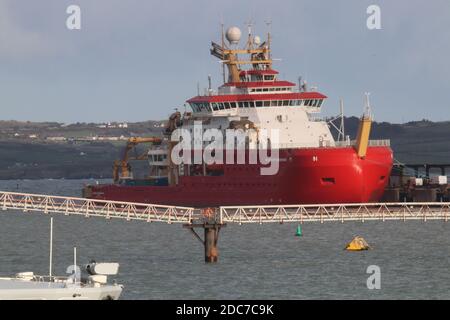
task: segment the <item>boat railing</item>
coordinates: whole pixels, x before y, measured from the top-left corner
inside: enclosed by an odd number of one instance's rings
[[[347,140],[345,141],[335,141],[334,145],[329,141],[324,141],[318,144],[312,143],[308,144],[302,143],[280,143],[277,145],[279,149],[300,148],[317,148],[324,147],[333,148],[333,147],[337,148],[352,147],[356,145],[356,140]],[[374,140],[369,140],[368,146],[373,147],[390,147],[390,139],[376,139]]]
[[[390,146],[390,140],[388,139],[375,139],[373,140],[369,140],[368,145],[369,146],[377,147],[380,146]],[[344,147],[355,146],[356,144],[356,140],[348,140],[344,141],[336,141],[335,144],[336,147]]]

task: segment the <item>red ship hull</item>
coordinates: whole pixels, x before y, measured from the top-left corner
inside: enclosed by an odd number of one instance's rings
[[[89,186],[88,197],[98,199],[157,204],[202,207],[213,207],[229,205],[260,205],[338,203],[362,203],[379,201],[388,182],[393,161],[392,150],[388,147],[369,147],[365,159],[359,158],[352,147],[344,148],[321,148],[287,149],[280,150],[279,172],[275,175],[260,175],[260,165],[238,164],[224,166],[223,175],[217,176],[180,176],[177,186],[134,186],[115,184]]]

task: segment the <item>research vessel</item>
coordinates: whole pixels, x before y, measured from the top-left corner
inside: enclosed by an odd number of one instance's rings
[[[210,86],[187,101],[192,111],[173,112],[161,137],[134,137],[129,140],[123,156],[114,163],[114,183],[90,185],[84,188],[84,197],[132,202],[201,207],[213,207],[229,205],[260,205],[374,202],[379,201],[388,182],[393,162],[393,154],[388,140],[369,140],[371,117],[368,111],[362,116],[357,137],[354,141],[343,135],[336,140],[331,133],[329,122],[317,117],[321,110],[327,97],[313,87],[309,88],[305,82],[294,83],[280,79],[279,74],[273,67],[270,31],[264,41],[249,30],[245,45],[240,46],[241,32],[236,26],[222,32],[221,42],[212,42],[210,53],[219,59],[223,66],[224,83],[215,91]],[[185,129],[194,136],[198,130],[205,132],[214,128],[225,134],[225,130],[239,130],[248,134],[244,143],[244,163],[238,161],[226,162],[225,151],[220,162],[209,163],[203,159],[199,162],[175,163],[172,158],[173,152],[180,140],[174,139],[172,134],[178,129]],[[266,148],[269,155],[277,150],[276,174],[262,174],[262,168],[268,167],[267,163],[250,161],[252,151]],[[134,160],[144,160],[149,162],[149,171],[145,178],[134,179],[130,164]],[[131,158],[128,152],[140,143],[149,143],[150,147],[144,154]],[[192,159],[196,150],[206,151],[208,143],[193,141]],[[264,130],[277,132],[277,141],[261,134]],[[230,159],[238,160],[237,146]]]

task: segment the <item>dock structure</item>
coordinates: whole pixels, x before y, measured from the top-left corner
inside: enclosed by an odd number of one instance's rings
[[[385,221],[398,220],[402,221],[411,220],[440,220],[447,221],[450,217],[450,202],[404,202],[400,203],[362,203],[340,204],[294,205],[266,206],[226,206],[220,207],[220,223],[235,223],[239,224],[256,223],[287,223],[291,222],[295,223],[318,222],[322,223],[326,222],[367,221]]]
[[[127,202],[114,201],[72,197],[57,196],[9,192],[0,191],[0,208],[3,210],[19,210],[25,212],[39,212],[47,214],[57,213],[67,215],[77,215],[87,217],[101,217],[107,219],[124,219],[128,221],[135,220],[149,222],[182,223],[190,223],[193,221],[196,209],[189,207],[168,206],[162,205]]]
[[[430,171],[433,169],[439,169],[441,175],[447,175],[447,173],[450,168],[450,164],[438,163],[433,163],[435,164],[430,163],[414,164],[410,163],[412,164],[394,164],[394,168],[398,169],[403,175],[403,171],[405,168],[413,170],[416,177],[420,177],[420,170],[423,170],[426,177],[430,177]]]
[[[190,230],[204,247],[205,263],[218,262],[218,242],[220,230],[228,224],[235,224],[296,223],[300,224],[310,222],[323,223],[327,222],[370,221],[404,221],[417,220],[422,221],[435,220],[448,221],[450,217],[450,202],[412,202],[390,203],[368,203],[297,205],[243,206],[224,206],[217,208],[198,208],[127,202],[70,197],[45,195],[0,191],[0,209],[5,211],[10,210],[16,210],[26,212],[38,212],[46,214],[52,214],[75,215],[87,217],[99,217],[107,219],[122,219],[128,221],[158,222],[172,224],[177,223]],[[195,229],[204,229],[203,238],[197,233]]]

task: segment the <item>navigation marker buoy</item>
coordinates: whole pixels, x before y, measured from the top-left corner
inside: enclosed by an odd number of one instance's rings
[[[295,236],[302,236],[302,231],[300,223],[297,227],[296,231]]]
[[[350,251],[359,251],[368,250],[372,248],[368,245],[368,244],[365,239],[359,236],[356,236],[350,243],[349,242],[345,248],[345,250]]]

